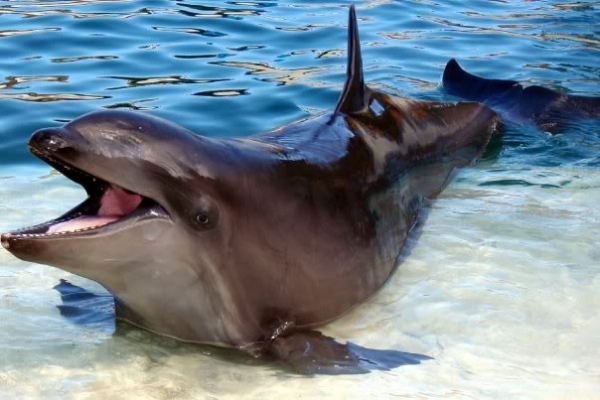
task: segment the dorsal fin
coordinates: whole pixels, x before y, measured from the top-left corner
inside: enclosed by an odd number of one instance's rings
[[[345,85],[335,110],[344,113],[352,113],[360,111],[367,107],[366,88],[364,82],[362,66],[362,60],[359,36],[355,8],[352,4],[349,11],[348,34],[348,54],[347,75]]]

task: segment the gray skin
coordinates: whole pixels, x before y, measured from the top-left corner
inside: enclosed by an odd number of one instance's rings
[[[44,129],[35,133],[28,144],[33,153],[85,188],[90,199],[57,220],[2,235],[2,246],[22,260],[51,265],[101,283],[115,298],[117,318],[153,332],[184,341],[236,348],[254,355],[271,354],[303,372],[346,372],[365,372],[365,368],[355,368],[366,355],[309,330],[339,317],[377,292],[392,274],[402,247],[426,199],[436,196],[445,186],[455,168],[470,164],[480,155],[496,129],[497,115],[482,104],[419,102],[389,96],[364,85],[354,7],[350,7],[348,79],[335,110],[264,134],[238,139],[208,139],[176,125],[145,114],[122,111],[101,111],[85,115],[61,127]],[[46,233],[52,224],[81,212],[93,216],[108,182],[145,197],[147,203],[111,224],[78,232]]]

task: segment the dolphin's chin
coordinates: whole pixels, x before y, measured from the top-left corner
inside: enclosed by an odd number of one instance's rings
[[[55,237],[59,235],[76,236],[106,233],[124,228],[139,221],[154,218],[171,219],[165,209],[154,200],[109,182],[103,180],[75,167],[58,160],[45,152],[39,152],[32,148],[32,152],[38,157],[53,167],[71,180],[83,186],[89,197],[80,204],[58,218],[36,225],[12,231],[5,234],[15,238],[21,237],[32,238],[44,238]]]

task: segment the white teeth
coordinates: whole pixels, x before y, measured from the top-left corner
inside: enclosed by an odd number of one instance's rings
[[[12,233],[11,236],[17,238],[41,237],[49,237],[63,235],[67,234],[78,233],[95,229],[99,228],[106,225],[106,224],[102,225],[92,226],[88,227],[74,230],[56,232],[48,234],[41,233],[39,234],[24,234]],[[58,222],[60,221],[55,221]]]
[[[27,230],[34,230],[39,228],[53,225],[61,223],[80,217],[83,214],[79,212],[68,217],[54,220],[48,223],[44,223],[21,229],[22,230],[26,229]],[[42,233],[34,234],[18,233],[19,231],[12,232],[11,236],[19,238],[30,237],[46,237],[54,235],[83,231],[88,229],[79,229],[81,230],[67,231],[57,232],[49,234]],[[90,229],[97,228],[99,226],[87,228]]]

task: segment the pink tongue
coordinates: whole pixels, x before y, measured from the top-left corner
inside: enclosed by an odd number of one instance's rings
[[[100,207],[96,215],[83,215],[68,221],[63,222],[50,226],[46,234],[70,231],[101,226],[113,222],[135,210],[143,200],[141,195],[130,193],[119,187],[111,184],[104,193],[100,201]]]
[[[97,213],[98,217],[120,217],[128,214],[136,209],[142,201],[142,196],[132,193],[130,193],[119,187],[111,184],[109,188],[105,192],[101,200],[101,206]]]
[[[50,234],[60,232],[74,231],[76,230],[100,226],[116,221],[119,217],[107,217],[85,216],[81,216],[71,220],[53,225],[49,228],[46,234]]]

